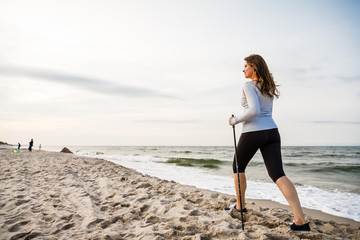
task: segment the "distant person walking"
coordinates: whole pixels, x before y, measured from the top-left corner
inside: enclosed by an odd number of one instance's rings
[[[233,126],[239,123],[243,124],[242,132],[237,147],[237,158],[234,158],[233,167],[234,179],[237,197],[237,205],[235,206],[238,211],[246,212],[245,203],[245,191],[247,186],[246,182],[245,171],[246,167],[259,148],[260,150],[267,170],[270,177],[277,185],[288,202],[294,215],[294,223],[289,227],[293,230],[298,231],[310,231],[309,223],[306,223],[297,192],[293,184],[285,175],[283,168],[282,161],[280,137],[277,126],[272,117],[273,99],[279,97],[279,92],[271,74],[265,61],[260,55],[250,55],[244,59],[245,61],[244,73],[246,78],[252,80],[245,83],[241,95],[241,104],[245,110],[241,115],[234,117],[230,117],[229,124]],[[237,169],[238,165],[241,191],[241,202],[243,206],[240,203]]]
[[[32,151],[33,143],[33,139],[31,139],[30,143],[29,141],[29,146],[28,150],[31,152]]]
[[[41,150],[41,143],[39,146],[39,150]]]

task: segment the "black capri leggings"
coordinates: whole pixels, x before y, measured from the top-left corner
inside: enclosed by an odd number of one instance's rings
[[[275,183],[280,177],[285,176],[282,164],[280,135],[277,128],[273,129],[259,131],[242,133],[237,146],[237,159],[238,161],[239,173],[245,172],[246,167],[259,148],[262,155],[269,175]],[[235,158],[234,156],[233,167],[233,172],[237,173]]]

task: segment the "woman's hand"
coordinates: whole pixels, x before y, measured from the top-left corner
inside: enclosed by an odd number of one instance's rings
[[[229,120],[229,125],[232,126],[233,126],[232,121],[232,119],[235,117],[230,117]]]

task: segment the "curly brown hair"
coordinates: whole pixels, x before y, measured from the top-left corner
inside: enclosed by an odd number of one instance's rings
[[[248,63],[248,64],[254,68],[254,71],[258,80],[256,85],[262,94],[266,95],[271,98],[274,98],[274,96],[279,99],[280,93],[277,89],[278,85],[276,85],[265,61],[260,55],[253,54],[243,59]]]

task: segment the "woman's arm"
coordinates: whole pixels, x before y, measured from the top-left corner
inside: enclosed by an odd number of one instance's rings
[[[258,97],[255,88],[255,86],[250,83],[245,83],[244,86],[243,91],[245,95],[247,101],[248,107],[242,115],[231,118],[231,122],[230,125],[235,125],[239,123],[248,121],[254,118],[259,115],[260,111],[260,106]]]

